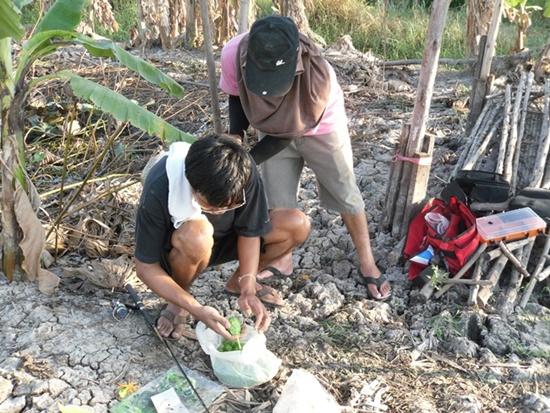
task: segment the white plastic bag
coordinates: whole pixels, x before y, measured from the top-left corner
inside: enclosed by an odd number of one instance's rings
[[[277,373],[280,367],[282,361],[266,348],[266,335],[258,333],[252,326],[247,326],[244,337],[240,339],[243,344],[243,349],[239,351],[221,352],[217,350],[220,344],[222,337],[207,327],[204,323],[199,321],[196,328],[196,332],[198,340],[202,348],[210,357],[214,373],[220,382],[231,387],[249,387],[262,384],[272,379]]]
[[[342,407],[338,405],[334,397],[326,391],[316,378],[310,373],[304,370],[294,369],[291,375],[284,386],[280,397],[276,405],[273,410],[273,413],[316,413],[320,412],[327,413],[338,413],[342,412]]]

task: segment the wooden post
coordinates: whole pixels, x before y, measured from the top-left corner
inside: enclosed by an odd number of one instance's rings
[[[443,31],[449,6],[451,0],[435,0],[432,4],[432,9],[420,74],[410,128],[407,138],[406,149],[400,154],[408,158],[414,159],[432,157],[429,148],[430,144],[426,145],[424,141],[426,126],[437,68]],[[401,179],[398,188],[398,194],[395,200],[395,207],[387,208],[387,212],[391,209],[393,216],[384,223],[392,222],[391,229],[392,235],[402,237],[407,232],[412,206],[424,200],[431,166],[419,168],[414,166],[409,162],[403,162],[401,167]],[[392,197],[388,202],[394,202]]]
[[[403,224],[401,227],[401,237],[406,237],[408,230],[408,225],[413,214],[425,199],[431,166],[435,139],[433,136],[427,136],[425,141],[427,148],[425,152],[416,153],[414,158],[418,159],[418,163],[413,163],[410,168],[411,172],[409,179],[410,182],[406,196],[405,210],[403,216]]]
[[[480,50],[480,61],[472,89],[472,96],[470,100],[470,109],[466,125],[466,134],[469,134],[475,121],[480,113],[484,105],[486,96],[491,87],[492,79],[490,75],[490,70],[495,51],[495,44],[501,20],[501,16],[503,7],[503,0],[495,0],[495,4],[493,10],[493,15],[486,39],[482,39]]]
[[[381,223],[382,229],[386,231],[391,230],[393,225],[392,221],[395,221],[395,216],[396,204],[398,199],[400,186],[403,179],[403,161],[395,160],[390,167],[390,173],[388,185],[386,192],[384,214]],[[410,129],[410,124],[404,124],[403,127],[399,143],[395,147],[395,155],[404,154],[406,149],[407,141]]]
[[[432,11],[429,24],[426,43],[417,90],[416,98],[412,116],[411,129],[407,150],[407,156],[412,156],[422,150],[426,127],[426,122],[428,117],[433,90],[440,50],[442,37],[448,10],[450,4],[450,0],[435,0],[432,4]]]

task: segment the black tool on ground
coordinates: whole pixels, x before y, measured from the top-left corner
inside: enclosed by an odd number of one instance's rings
[[[125,287],[134,301],[137,307],[144,317],[146,321],[149,326],[160,340],[165,346],[175,362],[183,376],[187,381],[190,387],[193,391],[195,395],[202,405],[207,413],[210,413],[208,408],[206,404],[199,394],[195,387],[179,362],[176,357],[169,342],[160,334],[155,324],[155,322],[143,304],[141,300],[129,282]]]

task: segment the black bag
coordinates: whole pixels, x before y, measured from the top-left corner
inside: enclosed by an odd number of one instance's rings
[[[516,196],[512,198],[509,204],[509,210],[516,209],[525,207],[529,207],[539,216],[544,219],[550,218],[550,189],[532,188],[527,187],[520,191]]]
[[[511,190],[510,183],[506,180],[502,174],[487,171],[473,170],[460,170],[451,180],[451,181],[443,191],[442,195],[446,200],[452,195],[458,198],[469,206],[474,211],[503,211],[507,209],[511,194]]]
[[[492,172],[475,170],[460,170],[451,180],[458,184],[469,198],[470,202],[489,203],[500,203],[508,201],[510,197],[510,183],[506,180],[502,174]]]

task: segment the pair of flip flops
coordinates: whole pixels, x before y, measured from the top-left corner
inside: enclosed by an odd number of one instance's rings
[[[378,278],[364,276],[360,268],[357,269],[359,275],[358,282],[363,285],[367,288],[367,296],[371,299],[378,301],[386,301],[392,296],[391,291],[387,296],[375,297],[374,295],[368,287],[371,285],[377,286],[376,287],[379,292],[381,287],[387,280],[385,274],[381,274]]]

